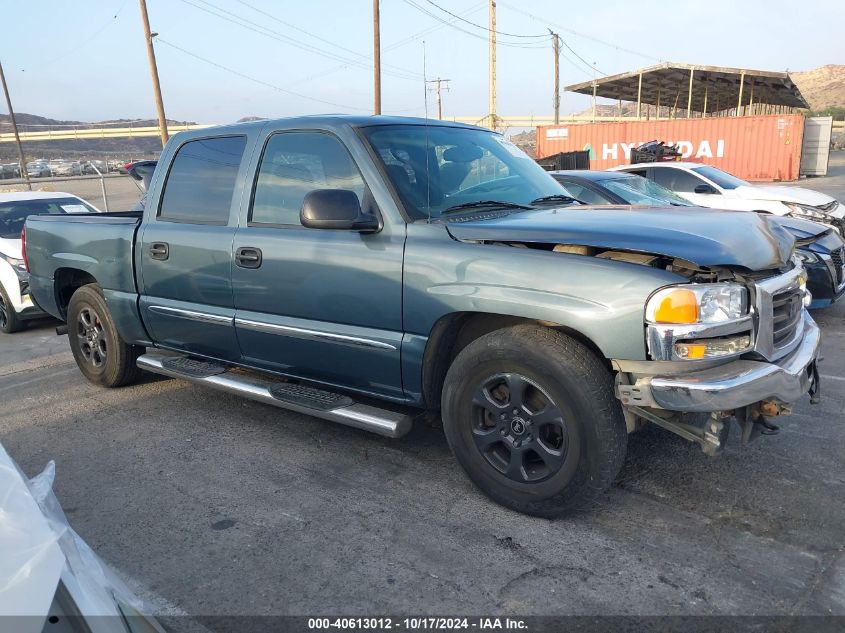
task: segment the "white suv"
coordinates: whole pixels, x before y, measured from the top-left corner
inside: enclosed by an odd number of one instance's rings
[[[22,329],[25,325],[26,320],[45,316],[44,312],[33,302],[29,293],[29,275],[24,264],[20,234],[26,219],[30,215],[77,213],[99,213],[98,209],[79,198],[70,194],[58,192],[16,192],[12,193],[0,193],[0,332],[11,333]]]
[[[687,162],[659,162],[628,165],[616,167],[610,170],[637,174],[655,181],[698,206],[723,209],[765,212],[780,216],[791,216],[813,221],[834,227],[840,234],[845,235],[845,207],[832,197],[810,189],[784,185],[758,185],[749,183],[713,166]]]

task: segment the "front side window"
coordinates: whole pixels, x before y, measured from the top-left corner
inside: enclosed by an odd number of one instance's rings
[[[740,186],[750,185],[749,183],[717,168],[704,165],[705,166],[695,167],[692,170],[707,178],[723,189],[728,190],[735,189]]]
[[[257,178],[249,222],[255,224],[286,225],[300,225],[300,212],[304,198],[309,192],[319,189],[341,189],[354,191],[364,208],[365,183],[345,146],[335,137],[329,134],[317,132],[283,132],[271,136],[265,148]]]
[[[703,184],[707,184],[701,179],[685,170],[673,168],[654,168],[652,171],[654,181],[672,191],[686,193],[693,193],[696,186]]]
[[[246,143],[246,137],[240,136],[201,139],[187,142],[179,148],[173,160],[164,188],[159,214],[161,220],[190,223],[226,225],[228,220],[238,172]]]
[[[416,219],[436,218],[453,207],[485,201],[497,201],[529,206],[535,199],[568,194],[558,182],[520,149],[500,135],[487,130],[433,125],[386,125],[363,128],[364,134],[383,164],[386,173],[408,213]]]

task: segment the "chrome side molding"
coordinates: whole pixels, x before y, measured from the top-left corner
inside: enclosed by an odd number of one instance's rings
[[[201,322],[222,325],[232,326],[235,318],[220,315],[166,306],[155,305],[148,306],[149,311],[157,314]]]
[[[311,340],[325,341],[342,344],[380,349],[388,351],[397,351],[397,346],[376,340],[296,327],[263,322],[237,317],[234,321],[236,326],[265,333],[276,334]]]

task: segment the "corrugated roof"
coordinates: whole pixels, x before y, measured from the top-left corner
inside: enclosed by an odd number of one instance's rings
[[[645,68],[566,86],[565,90],[592,95],[594,88],[597,96],[618,100],[637,102],[638,89],[641,103],[671,107],[677,103],[677,109],[687,109],[691,76],[692,72],[692,110],[698,112],[704,111],[705,92],[707,101],[707,112],[713,112],[736,107],[739,103],[740,87],[742,85],[742,104],[756,103],[803,108],[810,107],[787,72],[773,72],[712,66],[681,64],[667,62]],[[643,82],[640,90],[640,76]]]

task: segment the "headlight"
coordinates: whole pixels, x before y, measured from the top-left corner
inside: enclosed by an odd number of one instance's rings
[[[815,220],[831,220],[828,214],[812,206],[789,202],[782,203],[791,210],[790,215],[792,215]]]
[[[675,324],[717,323],[735,320],[748,314],[748,295],[745,286],[732,283],[698,284],[665,288],[655,293],[648,302],[646,308],[646,320],[651,323]]]
[[[22,272],[26,272],[26,268],[25,263],[23,259],[19,259],[4,255],[0,255],[3,259],[17,271]]]

